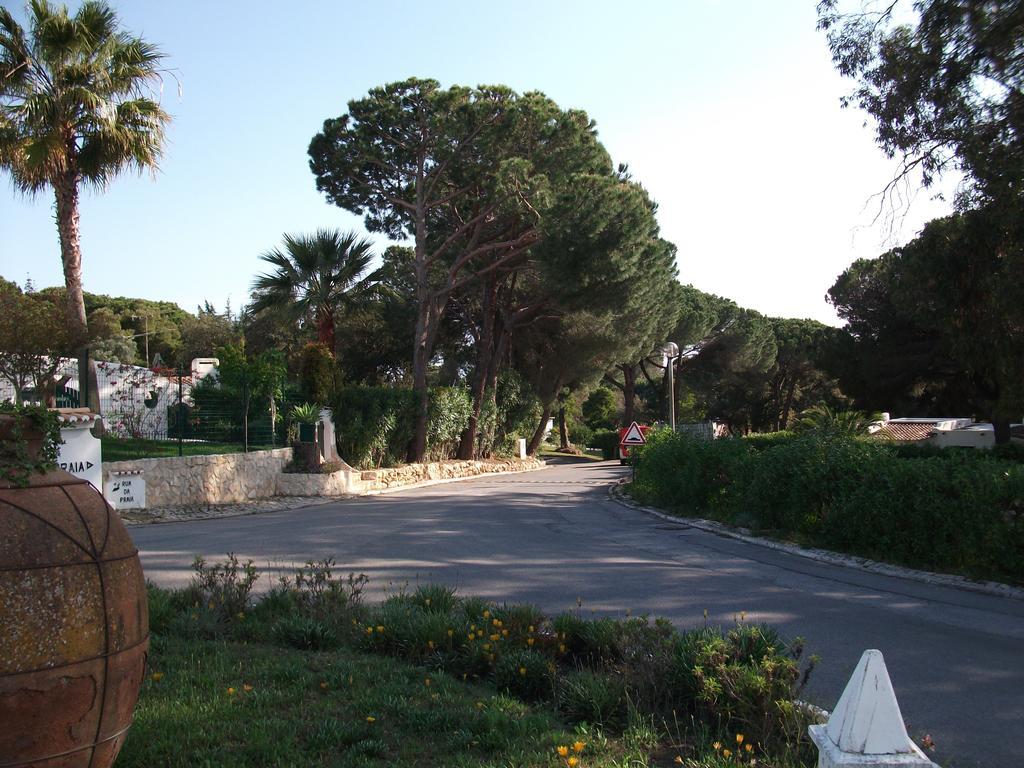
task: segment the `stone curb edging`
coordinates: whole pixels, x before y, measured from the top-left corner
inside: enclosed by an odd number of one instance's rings
[[[732,539],[797,556],[814,561],[880,575],[907,579],[935,586],[944,586],[994,596],[1024,601],[1024,589],[992,581],[976,581],[961,576],[923,571],[830,551],[771,540],[751,535],[747,529],[737,528],[709,520],[671,515],[659,509],[642,505],[627,497],[622,488],[630,482],[624,479],[609,488],[609,497],[620,505],[641,511],[667,521],[673,522]]]
[[[370,490],[357,494],[348,494],[326,497],[277,496],[253,500],[249,502],[207,505],[207,510],[195,516],[159,518],[144,520],[132,520],[130,511],[127,518],[122,516],[123,522],[128,526],[162,524],[247,516],[257,514],[288,511],[315,507],[334,502],[350,500],[366,496],[374,496],[442,484],[458,482],[478,478],[516,474],[536,471],[547,468],[545,460],[538,460],[538,465],[530,468],[505,471],[487,472],[463,477],[445,478],[424,481],[382,489]],[[200,505],[178,505],[154,509],[171,511],[187,507]],[[294,500],[294,504],[287,503],[289,499]]]

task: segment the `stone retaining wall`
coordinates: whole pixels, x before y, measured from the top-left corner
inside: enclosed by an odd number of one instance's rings
[[[538,469],[545,465],[536,458],[476,461],[452,461],[405,465],[397,467],[367,471],[362,471],[359,475],[363,491],[383,490],[428,481],[465,478],[490,473],[524,471]]]
[[[141,471],[146,483],[146,506],[151,507],[190,504],[225,504],[275,496],[282,469],[292,458],[292,448],[240,453],[143,459],[103,463],[104,484],[115,471]]]

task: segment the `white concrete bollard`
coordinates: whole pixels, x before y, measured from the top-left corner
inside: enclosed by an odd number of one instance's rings
[[[940,768],[929,760],[908,735],[881,652],[877,650],[866,650],[863,655],[826,725],[811,725],[808,732],[819,751],[818,768],[839,768],[845,766],[856,766],[860,768]]]

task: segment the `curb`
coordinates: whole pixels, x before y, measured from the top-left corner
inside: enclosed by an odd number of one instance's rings
[[[643,512],[661,519],[701,530],[707,532],[822,563],[844,567],[867,573],[906,579],[934,586],[944,586],[987,595],[1017,600],[1024,600],[1024,589],[992,581],[979,581],[956,575],[935,573],[894,565],[859,557],[762,538],[752,535],[747,529],[737,528],[710,520],[672,515],[656,508],[641,505],[626,496],[622,487],[631,481],[623,479],[609,488],[609,498],[620,505]]]

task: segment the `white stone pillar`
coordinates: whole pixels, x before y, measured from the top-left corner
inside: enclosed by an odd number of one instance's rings
[[[322,408],[320,414],[320,420],[323,426],[323,443],[321,450],[325,462],[336,462],[341,459],[337,451],[332,409],[328,408]]]
[[[866,650],[840,698],[826,725],[811,725],[808,732],[819,751],[818,768],[838,768],[848,766],[860,768],[937,768],[908,736],[882,654],[877,650]]]

